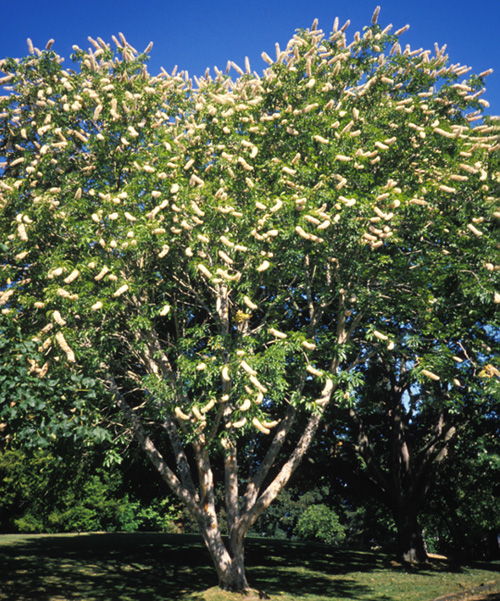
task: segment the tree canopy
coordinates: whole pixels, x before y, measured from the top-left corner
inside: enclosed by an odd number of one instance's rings
[[[483,117],[484,73],[473,76],[465,66],[449,64],[444,51],[402,50],[399,40],[406,27],[394,33],[377,25],[377,10],[370,26],[347,43],[344,26],[325,36],[315,22],[309,30],[297,32],[284,50],[279,47],[262,75],[228,62],[228,71],[191,79],[185,71],[150,75],[146,67],[148,48],[140,54],[120,35],[116,50],[99,38],[87,52],[74,46],[74,69],[63,69],[62,60],[49,46],[21,59],[2,60],[4,95],[0,101],[0,227],[3,256],[0,272],[0,302],[4,314],[39,348],[29,367],[41,380],[60,364],[83,377],[90,374],[99,380],[103,406],[120,408],[146,454],[198,522],[224,588],[245,589],[243,542],[246,532],[284,486],[312,442],[327,405],[352,403],[368,361],[377,356],[410,373],[413,384],[438,388],[447,399],[460,399],[469,366],[497,378],[496,358],[482,352],[491,328],[498,326],[499,285],[498,236],[498,128],[494,120]],[[213,464],[222,461],[229,543],[225,548],[217,523]],[[238,477],[238,449],[246,451],[248,474]],[[10,407],[4,405],[1,416],[8,428]]]

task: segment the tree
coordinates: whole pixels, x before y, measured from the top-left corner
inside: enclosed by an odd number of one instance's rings
[[[443,465],[443,472],[430,499],[429,506],[424,513],[423,522],[429,537],[439,551],[469,558],[483,558],[494,559],[500,557],[500,548],[497,536],[500,531],[500,415],[498,403],[485,403],[482,416],[461,430],[460,435],[450,450],[450,460]]]
[[[467,461],[454,451],[458,445],[474,456],[480,439],[478,435],[493,418],[500,406],[499,386],[488,371],[496,370],[490,362],[499,358],[484,349],[487,333],[476,332],[471,322],[459,335],[448,321],[449,345],[461,345],[463,351],[469,358],[470,364],[461,368],[460,380],[455,391],[431,378],[430,385],[414,379],[407,365],[412,361],[417,345],[434,344],[434,335],[424,334],[412,339],[411,344],[400,343],[395,364],[384,363],[380,357],[367,362],[363,384],[354,403],[348,408],[333,409],[328,434],[333,477],[348,482],[352,491],[383,504],[392,516],[397,529],[399,557],[405,561],[427,561],[427,554],[420,518],[434,498],[431,521],[439,522],[450,517],[452,491],[458,491],[450,475],[466,469]],[[455,361],[466,363],[461,357],[456,356]],[[478,488],[486,495],[488,487]]]
[[[213,559],[222,589],[245,590],[244,541],[247,531],[282,490],[313,441],[324,410],[331,402],[343,403],[360,382],[362,367],[374,355],[388,357],[399,341],[391,332],[402,312],[433,315],[433,283],[451,274],[467,292],[469,301],[492,312],[500,300],[496,259],[498,200],[489,189],[497,176],[489,167],[497,142],[495,123],[481,122],[484,73],[458,82],[468,68],[448,64],[444,51],[400,51],[399,35],[378,27],[375,13],[372,25],[347,46],[344,26],[327,37],[316,27],[298,32],[274,61],[264,53],[268,67],[261,77],[230,62],[238,77],[219,72],[192,81],[185,72],[150,76],[145,67],[148,50],[139,55],[121,35],[116,54],[99,38],[87,52],[75,47],[76,71],[66,70],[50,47],[20,60],[7,59],[1,64],[8,93],[0,103],[0,153],[4,156],[0,224],[5,251],[0,302],[24,335],[40,344],[48,370],[58,363],[100,379],[103,405],[117,403],[142,448],[169,486],[193,514]],[[451,388],[456,372],[451,349],[439,337],[433,348],[410,366],[420,378],[441,379]],[[216,509],[214,474],[222,474],[229,541],[222,540]],[[238,474],[238,452],[245,454],[248,474]],[[42,376],[45,368],[38,363],[33,369]]]
[[[102,450],[97,447],[91,449],[75,445],[67,448],[64,454],[58,455],[46,449],[33,450],[14,448],[0,452],[0,532],[45,532],[136,531],[178,531],[176,523],[181,515],[170,499],[164,495],[156,499],[139,498],[141,487],[136,485],[131,494],[127,492],[122,471],[125,467],[125,461],[119,466],[115,464],[103,465]]]

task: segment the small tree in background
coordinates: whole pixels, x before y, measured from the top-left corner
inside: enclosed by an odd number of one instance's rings
[[[139,55],[121,35],[116,53],[99,38],[87,52],[75,47],[76,72],[65,68],[49,46],[20,60],[2,60],[4,95],[0,102],[0,155],[4,157],[0,188],[0,228],[3,253],[0,286],[3,311],[38,349],[29,362],[31,373],[45,379],[60,364],[73,373],[99,378],[102,413],[120,409],[131,431],[164,480],[194,516],[213,559],[222,589],[246,590],[243,541],[248,530],[282,490],[313,441],[324,410],[330,403],[347,403],[363,378],[362,368],[372,356],[391,361],[394,349],[409,342],[402,324],[427,314],[434,344],[413,353],[407,367],[416,382],[439,380],[453,395],[459,394],[460,365],[454,361],[456,339],[434,321],[436,306],[459,314],[474,305],[489,323],[498,307],[498,200],[491,189],[497,175],[489,166],[498,141],[494,123],[482,120],[484,73],[459,82],[469,69],[448,63],[444,51],[401,51],[399,35],[377,25],[377,10],[371,24],[349,44],[337,22],[328,38],[316,26],[296,34],[285,49],[276,48],[276,60],[262,54],[269,66],[261,77],[232,63],[237,79],[221,72],[192,80],[183,72],[150,76],[146,69],[147,51]],[[222,540],[216,508],[215,477],[221,473],[229,540]],[[451,277],[462,292],[461,304],[449,306],[443,280]],[[238,451],[246,455],[247,474],[238,474]],[[12,408],[5,403],[0,417],[9,429]],[[70,423],[71,400],[60,420]],[[478,335],[473,360],[480,362]]]

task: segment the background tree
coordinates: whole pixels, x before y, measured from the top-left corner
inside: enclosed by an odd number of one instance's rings
[[[431,495],[422,519],[430,543],[440,552],[456,555],[460,557],[493,559],[500,557],[500,547],[497,536],[500,530],[500,428],[498,403],[492,403],[485,399],[482,415],[460,431],[460,435],[450,449],[449,460],[444,463],[441,474]]]
[[[459,341],[471,362],[468,368],[462,366],[460,383],[454,392],[432,378],[429,384],[413,380],[407,366],[414,360],[410,348],[406,357],[400,357],[399,366],[378,358],[367,363],[364,381],[357,398],[350,408],[333,409],[328,433],[332,478],[341,478],[358,497],[367,496],[384,505],[393,517],[397,529],[399,556],[406,561],[426,561],[427,554],[420,517],[420,513],[427,514],[430,500],[435,499],[432,512],[436,521],[451,519],[453,503],[443,501],[455,495],[460,498],[452,474],[468,471],[464,451],[457,453],[457,448],[467,449],[473,458],[481,447],[481,432],[488,423],[494,424],[494,414],[499,408],[498,384],[494,380],[491,356],[479,346],[473,354],[471,340]],[[489,486],[478,488],[488,495]],[[479,379],[479,385],[474,390],[474,381]],[[466,363],[460,357],[456,356],[456,361]]]
[[[8,95],[0,101],[0,152],[5,158],[2,178],[0,226],[5,247],[0,302],[26,338],[35,339],[50,369],[59,363],[100,378],[104,405],[111,398],[123,413],[145,453],[197,521],[224,589],[245,590],[244,541],[246,533],[286,484],[314,439],[323,411],[331,403],[345,403],[361,383],[366,362],[382,352],[386,357],[399,343],[398,318],[409,313],[434,314],[433,284],[452,270],[471,301],[492,311],[499,301],[496,246],[498,203],[490,188],[495,176],[489,164],[498,139],[493,124],[481,122],[483,73],[458,83],[468,68],[448,64],[444,50],[401,52],[398,35],[376,25],[378,9],[370,26],[347,45],[344,26],[327,37],[316,26],[296,34],[284,50],[278,48],[262,77],[231,63],[239,76],[234,80],[221,72],[191,81],[185,72],[150,77],[145,67],[146,54],[139,54],[120,36],[117,56],[103,40],[92,41],[93,50],[74,49],[77,71],[63,70],[60,59],[49,47],[20,60],[6,59],[2,63]],[[439,339],[409,366],[420,378],[441,379],[450,389],[460,370],[451,359],[453,350]],[[229,542],[222,541],[216,509],[214,474],[222,474]],[[249,474],[238,473],[238,449],[248,452],[247,434],[255,440]]]

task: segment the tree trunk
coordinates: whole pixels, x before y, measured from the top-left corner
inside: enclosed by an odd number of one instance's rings
[[[232,559],[229,567],[219,585],[222,589],[237,592],[242,592],[249,589],[248,583],[246,577],[244,558],[244,539],[236,542],[229,541],[230,554]]]
[[[211,526],[203,528],[202,536],[212,558],[218,577],[219,583],[219,587],[224,590],[235,592],[244,592],[249,590],[249,586],[246,577],[244,561],[244,537],[230,537],[227,548],[223,541],[218,528]]]
[[[398,550],[398,556],[400,561],[412,563],[424,563],[428,561],[428,557],[422,530],[419,524],[417,513],[417,509],[409,504],[398,507],[396,511],[395,520],[397,530]]]
[[[169,467],[162,453],[158,450],[137,413],[129,405],[111,375],[108,383],[119,405],[131,423],[135,436],[144,452],[168,486],[186,506],[197,522],[217,572],[220,589],[236,592],[244,592],[250,589],[245,575],[244,553],[244,539],[249,529],[277,496],[287,483],[310,446],[315,435],[321,418],[321,413],[311,414],[295,447],[265,490],[260,490],[294,422],[295,410],[290,408],[277,431],[262,462],[248,483],[241,509],[238,489],[238,474],[237,451],[235,444],[229,440],[222,443],[225,453],[225,489],[226,515],[229,533],[227,545],[223,541],[218,522],[215,498],[215,484],[209,456],[209,446],[203,432],[191,443],[198,472],[198,487],[194,483],[194,476],[176,426],[172,418],[166,418],[163,427],[169,438],[175,457],[177,473]],[[331,379],[328,379],[318,401],[323,409],[330,400],[335,388]],[[153,375],[159,371],[151,358],[148,364]],[[337,364],[333,363],[330,371],[335,372]],[[148,356],[153,357],[156,351],[154,347]]]

